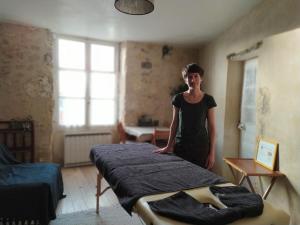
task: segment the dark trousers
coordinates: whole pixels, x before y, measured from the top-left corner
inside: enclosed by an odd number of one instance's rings
[[[202,142],[197,144],[187,143],[184,144],[180,143],[176,143],[174,147],[174,154],[184,159],[197,165],[203,167],[201,168],[206,168],[206,162],[208,157],[209,151],[209,146],[208,142]]]

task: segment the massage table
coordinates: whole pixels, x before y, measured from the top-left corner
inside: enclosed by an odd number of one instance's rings
[[[123,178],[116,181],[111,182],[109,175],[115,176],[114,172],[121,168],[121,171],[126,169],[122,161],[126,162],[135,168],[135,164],[134,160],[130,161],[130,157],[126,157],[126,151],[128,151],[132,148],[141,150],[134,152],[143,156],[145,149],[149,152],[149,149],[155,150],[155,146],[149,144],[142,143],[138,144],[126,144],[121,145],[117,144],[107,145],[99,145],[92,149],[90,156],[93,163],[95,163],[99,171],[97,178],[96,207],[96,212],[99,213],[99,198],[109,187],[101,191],[101,179],[104,178],[109,183],[119,199],[122,206],[130,215],[132,211],[135,213],[148,225],[186,225],[186,224],[154,213],[150,208],[148,202],[163,199],[172,195],[180,190],[175,191],[161,192],[153,191],[153,193],[141,196],[137,196],[129,208],[124,202],[124,196],[118,189],[116,184],[122,183]],[[289,225],[289,215],[282,210],[277,209],[267,202],[263,200],[264,206],[263,212],[260,216],[254,217],[243,218],[231,223],[233,225],[248,225],[252,224],[259,225]],[[183,189],[185,192],[201,202],[210,203],[220,208],[226,207],[218,198],[213,195],[205,184],[198,187],[196,183],[196,187]],[[209,183],[219,186],[232,186],[234,185],[225,181],[217,177]],[[153,163],[157,163],[156,159],[160,162],[160,157],[167,157],[154,153],[153,154]],[[177,163],[177,159],[173,157],[170,163]],[[111,157],[116,157],[115,162],[111,163]],[[104,154],[96,155],[104,149]],[[118,149],[115,154],[112,149],[116,149]],[[130,194],[132,190],[125,190]],[[214,175],[208,171],[209,175],[212,176]],[[125,188],[130,189],[125,183]],[[104,157],[110,154],[110,158]],[[131,173],[129,169],[129,177]],[[142,160],[137,163],[137,164],[142,162]],[[110,152],[109,149],[113,151]]]
[[[165,194],[152,195],[143,197],[138,200],[134,207],[134,212],[148,225],[188,225],[188,224],[176,221],[172,219],[165,217],[159,215],[151,210],[147,202],[163,199],[175,193],[163,193]],[[281,210],[275,208],[268,202],[264,201],[264,211],[260,216],[251,218],[244,218],[229,224],[232,225],[288,225],[290,218],[288,214]],[[225,206],[208,190],[208,186],[204,188],[197,188],[190,190],[184,191],[196,199],[202,202],[206,202],[211,203],[220,207],[221,208]],[[230,185],[234,184],[227,183],[220,186]]]

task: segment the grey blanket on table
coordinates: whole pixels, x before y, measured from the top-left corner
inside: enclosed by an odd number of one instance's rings
[[[110,185],[117,196],[124,209],[130,214],[134,205],[139,198],[144,196],[162,193],[171,192],[218,184],[226,182],[223,178],[209,171],[171,154],[160,154],[152,152],[158,147],[145,143],[138,143],[136,144],[119,144],[99,145],[95,146],[91,149],[90,158]]]

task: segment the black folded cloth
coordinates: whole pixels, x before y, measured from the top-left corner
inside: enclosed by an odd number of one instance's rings
[[[209,188],[212,193],[217,197],[218,197],[221,202],[228,207],[234,208],[238,210],[242,215],[244,217],[252,217],[257,216],[262,214],[264,205],[263,206],[263,201],[260,195],[253,193],[249,192],[245,187],[239,186],[232,186],[224,187],[214,186],[210,186]]]
[[[161,200],[149,202],[148,203],[151,209],[156,213],[182,222],[200,225],[222,225],[230,223],[242,218],[247,217],[257,216],[261,214],[263,209],[263,203],[259,195],[251,193],[246,189],[240,189],[240,187],[236,187],[236,194],[234,188],[221,187],[211,186],[211,192],[217,196],[227,207],[221,209],[209,203],[202,203],[192,197],[184,192],[179,192],[171,196]]]

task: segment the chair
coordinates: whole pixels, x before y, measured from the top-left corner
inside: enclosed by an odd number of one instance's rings
[[[128,140],[129,138],[125,131],[124,127],[122,123],[123,122],[118,122],[117,127],[119,135],[120,143],[121,144],[127,144],[137,142],[131,139],[130,141]]]
[[[126,134],[122,123],[120,122],[118,122],[117,126],[120,142],[121,144],[125,144],[126,142]]]
[[[159,147],[165,147],[167,144],[169,137],[170,131],[168,130],[164,130],[154,129],[153,135],[152,138],[152,144],[153,144]]]

